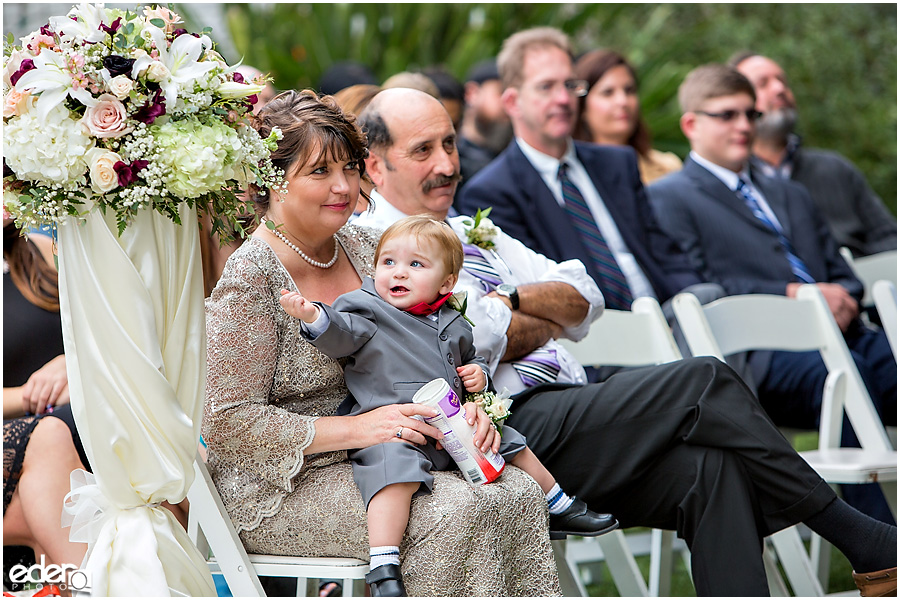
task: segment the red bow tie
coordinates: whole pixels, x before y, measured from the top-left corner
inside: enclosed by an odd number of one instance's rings
[[[432,303],[422,302],[405,310],[415,316],[428,316],[439,310],[442,305],[448,300],[452,293],[447,293],[446,295],[440,296]]]

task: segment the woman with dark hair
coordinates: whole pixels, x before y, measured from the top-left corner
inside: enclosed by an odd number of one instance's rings
[[[579,99],[579,116],[574,137],[579,140],[603,144],[632,146],[637,151],[639,168],[642,180],[645,185],[656,179],[681,168],[681,160],[673,153],[652,149],[650,133],[640,114],[637,78],[633,68],[622,55],[611,50],[599,49],[584,54],[574,65],[576,77],[587,81],[589,90],[587,95]]]
[[[254,126],[265,137],[277,126],[283,134],[272,159],[285,172],[286,183],[277,189],[254,189],[255,208],[263,223],[228,260],[225,271],[207,303],[208,361],[207,396],[202,432],[208,447],[210,469],[227,511],[248,552],[309,556],[370,557],[365,506],[354,482],[346,451],[387,442],[421,444],[441,434],[417,418],[428,410],[416,404],[389,405],[356,416],[334,416],[347,394],[340,362],[324,355],[302,337],[299,324],[280,308],[281,288],[330,304],[339,295],[359,288],[363,277],[374,273],[373,256],[380,232],[347,224],[359,197],[359,182],[365,171],[366,140],[354,117],[343,112],[333,98],[308,91],[279,94],[260,112]],[[436,472],[433,492],[413,498],[409,524],[400,548],[402,576],[410,596],[540,596],[560,593],[549,539],[546,501],[539,487],[523,472],[510,466],[496,483],[472,489],[457,472]],[[478,411],[478,433],[486,440],[494,435],[488,416]]]

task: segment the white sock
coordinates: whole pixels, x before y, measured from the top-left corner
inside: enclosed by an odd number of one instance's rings
[[[378,547],[370,547],[370,571],[384,565],[391,564],[399,565],[400,563],[398,546],[380,546]]]
[[[560,514],[570,507],[573,502],[573,499],[563,492],[558,483],[555,483],[553,487],[546,495],[550,514]]]

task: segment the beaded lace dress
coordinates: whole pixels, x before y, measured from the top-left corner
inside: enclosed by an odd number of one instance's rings
[[[221,279],[207,302],[208,359],[207,397],[202,431],[209,448],[209,468],[227,510],[248,552],[285,555],[351,557],[368,560],[366,514],[345,451],[302,455],[315,436],[315,419],[333,415],[347,394],[340,362],[323,355],[300,336],[298,323],[280,308],[280,290],[297,288],[269,245],[251,237],[230,257]],[[411,596],[536,596],[559,595],[558,579],[548,535],[546,500],[538,485],[521,470],[508,465],[498,482],[472,489],[457,472],[436,472],[433,493],[413,498],[410,522],[400,549],[405,586]],[[361,276],[373,274],[371,266],[378,235],[374,230],[347,225],[338,232],[339,242]]]

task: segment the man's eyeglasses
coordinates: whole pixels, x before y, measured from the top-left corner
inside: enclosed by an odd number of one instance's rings
[[[744,111],[734,110],[727,110],[716,113],[697,110],[693,112],[723,121],[724,122],[730,122],[735,120],[741,115],[746,116],[747,120],[753,123],[763,115],[760,111],[753,109],[749,109]]]
[[[562,82],[562,84],[568,94],[575,97],[584,97],[588,92],[588,82],[585,80],[577,80],[573,79]],[[533,88],[535,92],[542,96],[548,96],[556,89],[560,82],[556,81],[547,81],[538,84]]]

